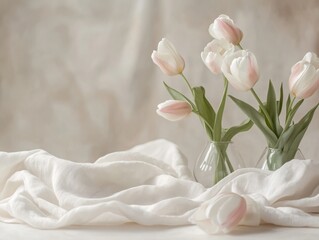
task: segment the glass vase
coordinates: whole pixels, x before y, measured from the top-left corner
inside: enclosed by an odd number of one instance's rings
[[[262,153],[257,163],[257,167],[259,168],[273,171],[278,169],[279,168],[287,162],[293,159],[301,159],[301,160],[305,159],[304,155],[302,153],[299,148],[294,152],[287,151],[283,151],[283,149],[278,149],[266,147]]]
[[[232,142],[208,142],[197,160],[193,171],[196,181],[200,183],[204,186],[208,188],[214,185],[229,174],[235,170],[244,166],[243,162],[240,156],[236,150]]]

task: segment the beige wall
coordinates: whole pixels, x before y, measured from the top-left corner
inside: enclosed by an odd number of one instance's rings
[[[155,110],[157,104],[167,99],[168,95],[162,86],[162,81],[166,81],[173,86],[183,91],[187,90],[182,81],[177,77],[170,78],[162,74],[150,59],[150,55],[163,35],[170,39],[176,46],[185,59],[186,67],[185,73],[193,84],[205,86],[208,94],[216,107],[221,94],[222,81],[210,73],[201,62],[200,53],[204,47],[211,39],[207,31],[209,25],[221,12],[230,15],[242,29],[245,34],[242,45],[255,53],[260,65],[262,76],[255,89],[264,97],[269,77],[273,80],[277,88],[282,80],[285,85],[292,65],[303,57],[307,51],[319,52],[319,1],[281,0],[202,1],[190,0],[119,0],[113,1],[91,0],[0,0],[0,150],[7,151],[42,148],[55,155],[77,161],[93,161],[101,155],[126,148],[157,138],[165,138],[177,143],[188,157],[191,165],[206,141],[206,136],[195,116],[177,123],[168,122],[156,115]],[[265,140],[257,129],[253,128],[251,132],[242,134],[234,139],[246,161],[251,164],[256,161],[265,145]],[[317,159],[319,152],[319,110],[301,144],[301,149],[306,157]],[[229,100],[225,116],[225,125],[237,123],[244,120],[244,116]],[[319,91],[311,99],[307,100],[298,116],[302,114],[319,100]],[[255,102],[249,93],[239,93],[231,89],[231,94],[248,101]]]

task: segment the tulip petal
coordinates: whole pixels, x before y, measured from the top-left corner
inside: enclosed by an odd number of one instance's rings
[[[177,121],[182,119],[191,113],[192,111],[191,105],[187,102],[186,101],[174,100],[169,100],[167,101],[162,103],[158,105],[158,109],[156,110],[157,114],[170,121]]]
[[[232,227],[236,226],[241,220],[244,216],[247,210],[246,203],[245,199],[239,196],[235,196],[227,200],[228,202],[227,204],[225,203],[226,208],[225,211],[220,211],[221,213],[223,212],[223,216],[219,215],[220,220],[223,220],[221,225],[224,229],[224,233],[226,230],[226,232],[230,231]]]
[[[241,50],[239,51],[231,52],[227,54],[222,65],[221,69],[225,76],[228,80],[231,85],[236,89],[242,91],[246,91],[252,88],[259,79],[259,70],[256,58],[252,53],[245,50]]]
[[[240,81],[243,86],[243,89],[247,90],[251,89],[253,85],[257,82],[258,78],[258,72],[257,74],[258,69],[254,63],[253,56],[249,54],[245,56],[240,58],[234,59],[230,67],[231,74],[239,81]]]
[[[309,97],[318,89],[319,79],[319,74],[318,70],[316,71],[312,65],[307,72],[303,77],[304,78],[300,78],[300,81],[297,82],[294,87],[294,92],[297,97],[304,99]]]
[[[222,232],[226,233],[230,231],[239,224],[239,223],[244,217],[247,211],[246,199],[237,194],[233,193],[228,193],[226,194],[221,194],[216,196],[210,200],[203,203],[190,219],[191,222],[197,224],[201,229],[210,234]]]
[[[234,24],[233,20],[226,15],[220,15],[219,17],[215,19],[213,23],[209,26],[209,32],[214,38],[219,39],[224,39],[236,45],[239,44],[242,39],[243,35],[241,30]]]
[[[248,76],[248,60],[245,58],[237,58],[233,60],[230,66],[230,72],[234,77],[242,86],[242,88],[246,90],[249,89],[250,89],[248,82],[249,81]]]
[[[203,61],[208,68],[212,73],[217,74],[221,73],[221,66],[225,56],[226,52],[229,52],[229,50],[234,49],[234,45],[230,43],[225,40],[221,40],[215,39],[214,40],[207,44],[204,50],[201,54],[201,57]]]
[[[316,86],[316,71],[315,67],[306,62],[306,63],[301,62],[293,68],[289,83],[289,85],[292,95],[299,98],[306,98],[310,96],[317,89]]]
[[[182,66],[183,69],[185,64],[183,58],[179,55],[176,49],[173,44],[169,41],[167,39],[163,38],[161,42],[160,42],[158,47],[158,51],[161,52],[165,53],[170,56],[170,59],[175,62],[176,62],[176,67],[180,69],[181,67],[178,66]]]
[[[231,24],[225,21],[218,21],[220,33],[224,38],[228,40],[234,44],[238,44],[242,39],[242,34],[241,30],[240,30],[236,28]]]
[[[300,76],[302,73],[304,69],[304,63],[301,61],[297,63],[291,68],[291,73],[289,79],[289,88],[292,93],[292,91],[293,87],[300,77]]]
[[[210,69],[212,73],[217,74],[219,74],[221,71],[221,67],[223,59],[221,55],[210,52],[207,56],[205,60],[205,62],[206,66]]]
[[[289,79],[289,88],[293,96],[298,98],[303,99],[307,98],[313,95],[319,88],[319,59],[315,53],[308,52],[301,61],[297,62],[291,69],[291,73]]]
[[[304,57],[303,60],[310,63],[311,64],[317,69],[319,68],[319,59],[316,54],[311,52],[307,52]]]
[[[172,62],[170,58],[169,57],[162,54],[158,54],[158,52],[154,51],[153,52],[151,56],[151,57],[154,63],[161,69],[163,73],[170,76],[178,74],[178,71],[176,71],[176,67],[175,69],[173,65],[172,67]]]
[[[151,57],[154,63],[160,67],[164,74],[171,76],[179,74],[184,70],[185,64],[184,59],[179,55],[174,46],[171,42],[164,38],[159,42],[157,51],[153,51]]]

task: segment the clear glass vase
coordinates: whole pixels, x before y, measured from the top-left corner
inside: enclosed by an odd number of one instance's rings
[[[294,152],[286,152],[281,149],[278,149],[266,147],[262,153],[257,163],[257,167],[263,169],[271,170],[272,171],[276,170],[286,163],[287,162],[293,159],[301,159],[301,160],[305,159],[304,155],[302,153],[299,148]]]
[[[197,160],[193,171],[196,181],[200,183],[204,186],[208,188],[214,185],[218,182],[236,169],[244,167],[243,161],[238,153],[235,148],[233,142],[208,142]]]

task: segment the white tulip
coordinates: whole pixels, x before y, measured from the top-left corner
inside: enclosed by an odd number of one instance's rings
[[[225,15],[220,15],[219,17],[215,19],[213,23],[209,26],[209,32],[214,38],[219,39],[224,39],[236,45],[238,45],[242,39],[243,35],[242,31],[235,25],[233,21],[229,16]]]
[[[168,100],[158,105],[157,114],[170,121],[176,121],[180,120],[184,118],[192,112],[192,108],[190,104],[189,103],[185,101],[175,100]]]
[[[168,40],[164,38],[159,42],[158,46],[157,51],[154,50],[151,56],[152,59],[155,64],[158,65],[164,74],[171,76],[175,75],[180,74],[183,72],[185,65],[184,59],[181,56],[176,50],[173,44]]]
[[[239,224],[239,223],[244,217],[246,213],[247,208],[245,199],[239,195],[234,193],[224,194],[218,195],[210,200],[207,201],[202,204],[195,213],[191,216],[190,221],[195,224],[196,224],[203,230],[209,234],[214,234],[222,232],[226,233],[230,231]]]
[[[202,53],[201,51],[201,57],[203,61],[208,68],[212,73],[217,74],[221,73],[221,67],[225,56],[228,51],[234,51],[235,47],[234,45],[230,43],[225,40],[214,39],[214,40],[207,44]]]
[[[228,80],[231,85],[236,89],[240,91],[247,91],[251,89],[259,79],[259,69],[256,58],[253,53],[246,50],[238,50],[240,51],[233,52],[226,55],[221,68],[223,73]]]
[[[313,95],[319,88],[319,59],[315,53],[308,52],[301,61],[297,62],[291,69],[291,74],[289,80],[289,87],[290,91],[293,96],[298,98],[303,99],[307,98]]]

